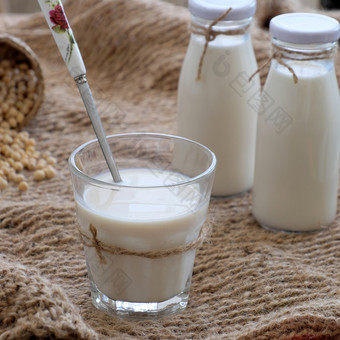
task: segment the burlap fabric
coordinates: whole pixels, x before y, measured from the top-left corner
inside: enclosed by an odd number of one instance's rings
[[[189,307],[182,314],[155,321],[126,321],[108,316],[92,307],[82,244],[77,231],[74,205],[67,159],[71,151],[83,142],[94,138],[93,131],[77,90],[64,65],[44,19],[38,13],[14,25],[8,17],[4,18],[3,29],[24,39],[40,57],[46,81],[46,99],[39,113],[26,129],[37,139],[39,150],[49,149],[57,158],[58,178],[39,184],[32,183],[28,192],[20,193],[13,187],[1,192],[0,232],[0,339],[206,339],[340,339],[340,273],[339,269],[340,247],[340,215],[328,229],[312,234],[292,234],[272,233],[260,228],[251,216],[251,194],[230,200],[216,199],[211,202],[208,220],[213,228],[211,239],[197,250]],[[189,15],[186,9],[156,0],[69,0],[65,6],[88,69],[88,77],[100,110],[107,134],[141,131],[176,133],[176,87],[189,36],[188,29]],[[266,26],[272,16],[282,12],[299,10],[296,1],[263,1],[259,2],[257,18],[251,32],[259,65],[269,56],[269,36]],[[330,12],[335,17],[340,18],[340,12]],[[338,59],[337,68],[340,81],[340,64]],[[262,81],[267,72],[262,71]]]

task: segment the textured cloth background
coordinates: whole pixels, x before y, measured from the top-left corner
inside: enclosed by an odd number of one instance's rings
[[[0,197],[0,339],[175,339],[293,339],[297,340],[340,339],[340,275],[339,270],[340,248],[340,215],[328,229],[313,234],[291,234],[273,233],[260,228],[251,215],[251,193],[235,199],[216,199],[211,202],[208,219],[213,227],[212,238],[198,249],[194,271],[189,306],[183,313],[156,321],[126,321],[108,316],[92,306],[83,250],[76,226],[75,209],[67,160],[71,151],[80,144],[94,138],[92,128],[73,80],[69,75],[43,18],[40,14],[36,14],[15,25],[8,16],[3,18],[2,29],[23,38],[40,57],[46,81],[46,99],[39,113],[26,129],[38,140],[38,150],[49,149],[58,160],[58,177],[50,181],[31,185],[29,191],[21,193],[15,188],[7,188]],[[88,69],[88,78],[98,105],[107,134],[142,131],[176,133],[176,91],[179,73],[189,39],[188,26],[190,18],[187,10],[155,0],[69,0],[65,6]],[[283,12],[300,10],[296,1],[264,1],[259,1],[257,18],[252,29],[253,41],[259,65],[269,56],[270,40],[266,26],[272,16]],[[338,80],[340,80],[340,63],[337,59]],[[330,12],[335,17],[340,19],[340,12]]]

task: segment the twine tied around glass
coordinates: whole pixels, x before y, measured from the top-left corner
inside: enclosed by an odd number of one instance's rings
[[[282,59],[297,61],[305,61],[322,60],[326,60],[331,58],[335,56],[337,52],[337,47],[335,46],[327,50],[324,50],[320,52],[294,51],[283,48],[273,44],[273,52],[266,62],[259,67],[249,78],[250,83],[255,76],[255,75],[262,71],[266,66],[270,64],[274,58],[279,64],[288,69],[291,74],[293,78],[294,84],[297,84],[299,79],[295,72],[293,67]]]
[[[204,27],[198,24],[192,23],[191,29],[191,33],[199,35],[203,35],[205,37],[205,41],[204,48],[202,54],[200,58],[196,80],[200,82],[203,65],[204,60],[208,47],[209,42],[213,41],[219,35],[240,35],[245,34],[250,26],[250,23],[244,27],[240,29],[231,29],[224,31],[218,31],[214,30],[214,26],[228,15],[232,10],[232,8],[229,8],[217,18],[213,21],[211,23],[208,27]]]
[[[141,257],[149,259],[158,259],[178,255],[194,250],[200,246],[208,238],[211,229],[208,223],[205,223],[201,229],[199,235],[197,239],[193,241],[178,247],[160,250],[141,252],[132,251],[121,247],[108,245],[101,241],[97,237],[97,228],[92,224],[89,225],[89,230],[92,237],[90,237],[86,234],[78,227],[80,233],[84,244],[87,247],[95,248],[97,254],[100,260],[101,265],[107,263],[103,252],[106,252],[112,255],[121,255],[134,256]]]

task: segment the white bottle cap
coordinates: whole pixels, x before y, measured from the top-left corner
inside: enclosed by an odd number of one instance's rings
[[[211,20],[215,20],[230,8],[232,8],[231,12],[224,18],[220,21],[234,21],[243,20],[251,17],[255,14],[256,10],[256,0],[189,0],[189,9],[192,15],[204,19]]]
[[[328,43],[336,41],[340,38],[340,25],[338,21],[330,17],[324,15],[309,13],[289,13],[276,16],[270,22],[270,32],[273,37],[279,40],[290,43],[299,44],[313,44]]]

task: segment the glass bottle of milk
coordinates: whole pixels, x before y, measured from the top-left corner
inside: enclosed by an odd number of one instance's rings
[[[337,205],[338,173],[340,138],[340,106],[339,91],[334,66],[334,59],[340,34],[340,26],[337,20],[318,14],[295,13],[279,15],[270,21],[270,31],[273,38],[273,58],[262,96],[262,111],[258,121],[255,172],[253,195],[253,215],[263,227],[276,230],[293,231],[314,231],[330,224],[336,216]]]
[[[256,9],[256,0],[189,0],[189,9],[192,15],[192,32],[187,52],[183,64],[180,76],[178,92],[178,134],[184,137],[195,140],[209,147],[217,156],[217,167],[212,194],[216,196],[231,196],[248,191],[253,185],[257,114],[248,102],[252,95],[260,93],[260,83],[258,75],[252,81],[248,82],[250,75],[256,71],[257,65],[249,31],[249,27]]]

